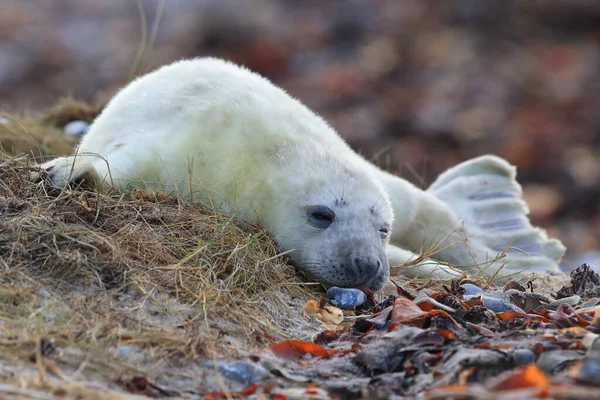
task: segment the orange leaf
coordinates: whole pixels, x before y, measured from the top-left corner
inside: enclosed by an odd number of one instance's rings
[[[470,307],[479,306],[484,306],[481,296],[477,296],[479,297],[474,297],[467,300],[464,300],[463,302]]]
[[[392,331],[397,328],[397,327],[401,325],[400,324],[399,322],[395,322],[391,323],[387,331],[388,333]]]
[[[538,357],[542,354],[544,350],[544,346],[540,343],[536,343],[533,347],[532,349],[534,352]]]
[[[599,319],[600,321],[600,306],[596,306],[594,309],[593,314],[593,318],[591,322],[591,325],[597,326]]]
[[[547,309],[543,309],[536,313],[539,315],[547,319],[550,319],[552,314],[552,312],[551,311]]]
[[[255,384],[253,384],[241,390],[241,391],[237,393],[242,396],[248,396],[255,393],[257,389],[257,385]]]
[[[469,392],[469,387],[464,385],[458,384],[449,384],[451,385],[437,387],[432,389],[427,392],[428,396],[436,398],[441,398],[436,396],[446,395],[442,398],[453,398],[458,394],[465,394]],[[434,372],[434,377],[436,374]]]
[[[524,314],[514,311],[509,311],[496,314],[498,318],[504,321],[515,319],[527,319],[540,322],[549,323],[550,321],[543,317],[538,315]]]
[[[288,397],[282,394],[276,393],[274,394],[270,394],[270,399],[273,400],[288,400]]]
[[[267,329],[261,328],[261,330],[264,336],[269,340],[274,340],[274,337],[269,334],[266,330]]]
[[[493,385],[491,389],[499,391],[529,388],[538,387],[537,397],[549,397],[550,385],[544,373],[534,364],[530,364],[525,367],[517,370],[510,375]]]
[[[437,329],[432,331],[443,336],[446,341],[450,341],[458,339],[457,338],[457,336],[452,332],[448,330],[444,329]]]
[[[589,331],[579,326],[574,326],[572,327],[559,329],[559,332],[563,333],[570,332],[577,335],[578,334],[582,334],[589,333]]]
[[[315,343],[319,345],[327,344],[338,339],[340,335],[338,331],[330,330],[325,330],[318,334],[316,338],[314,339],[314,343]]]
[[[586,327],[590,325],[590,321],[583,318],[581,315],[576,313],[572,306],[565,304],[561,304],[554,313],[551,314],[551,319],[564,326],[566,325],[573,326],[576,324],[583,327]]]
[[[357,343],[353,343],[351,347],[346,349],[340,349],[335,351],[335,354],[342,355],[348,354],[351,353],[356,353],[361,349],[361,345]],[[329,354],[331,355],[332,350],[328,350]]]
[[[306,354],[310,354],[316,357],[328,358],[333,352],[319,345],[299,340],[289,340],[273,345],[267,349],[279,357],[291,360],[298,360]]]
[[[412,301],[404,298],[397,298],[394,303],[391,315],[391,322],[400,322],[420,316],[427,315],[419,306]]]
[[[468,380],[469,377],[474,373],[475,369],[475,368],[471,367],[473,368],[468,368],[460,372],[458,377],[458,381],[460,385],[465,385],[465,387],[466,387]]]
[[[426,321],[429,317],[430,316],[426,313],[422,313],[424,314],[416,316],[398,322],[398,324],[411,326],[418,327],[422,327]]]
[[[495,335],[494,334],[491,330],[484,327],[467,321],[466,324],[472,329],[479,334],[485,336],[489,337],[493,337]]]

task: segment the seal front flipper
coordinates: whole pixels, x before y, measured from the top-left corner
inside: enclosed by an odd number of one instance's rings
[[[66,157],[58,157],[39,166],[45,170],[49,178],[54,185],[59,187],[63,187],[71,184],[88,186],[92,187],[101,185],[101,179],[91,162],[86,159],[90,156],[78,155]]]
[[[501,253],[507,250],[506,257],[502,262],[506,264],[501,275],[519,272],[559,272],[558,264],[566,249],[559,240],[549,238],[544,230],[532,226],[528,217],[529,210],[522,197],[522,190],[516,179],[516,168],[500,157],[485,155],[462,163],[441,174],[438,178],[426,191],[447,203],[460,219],[464,221],[464,230],[467,237],[475,237],[494,252]]]

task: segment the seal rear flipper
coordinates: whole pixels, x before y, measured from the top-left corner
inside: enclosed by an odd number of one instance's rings
[[[463,222],[466,235],[475,237],[489,248],[492,252],[507,252],[501,276],[521,270],[525,273],[530,272],[559,272],[558,264],[566,249],[559,240],[549,238],[544,230],[532,226],[528,217],[529,210],[522,197],[522,190],[516,179],[516,168],[499,157],[487,155],[459,164],[440,175],[427,191],[448,204]]]

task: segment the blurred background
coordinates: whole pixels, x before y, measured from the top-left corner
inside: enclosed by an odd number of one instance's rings
[[[498,154],[516,165],[535,222],[566,243],[569,250],[562,266],[568,271],[583,262],[599,266],[600,233],[600,2],[592,0],[519,1],[499,0],[345,0],[337,1],[315,0],[70,0],[0,0],[0,109],[19,114],[44,110],[66,95],[92,103],[103,103],[134,76],[181,58],[212,55],[234,60],[268,77],[323,116],[359,153],[425,188],[440,172],[466,159],[486,153]]]

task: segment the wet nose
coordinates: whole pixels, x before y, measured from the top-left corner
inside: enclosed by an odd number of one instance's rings
[[[353,260],[353,265],[356,276],[356,281],[357,285],[364,285],[369,286],[369,284],[375,280],[380,276],[382,267],[382,263],[380,259],[371,258],[365,259],[366,258],[355,257]]]

